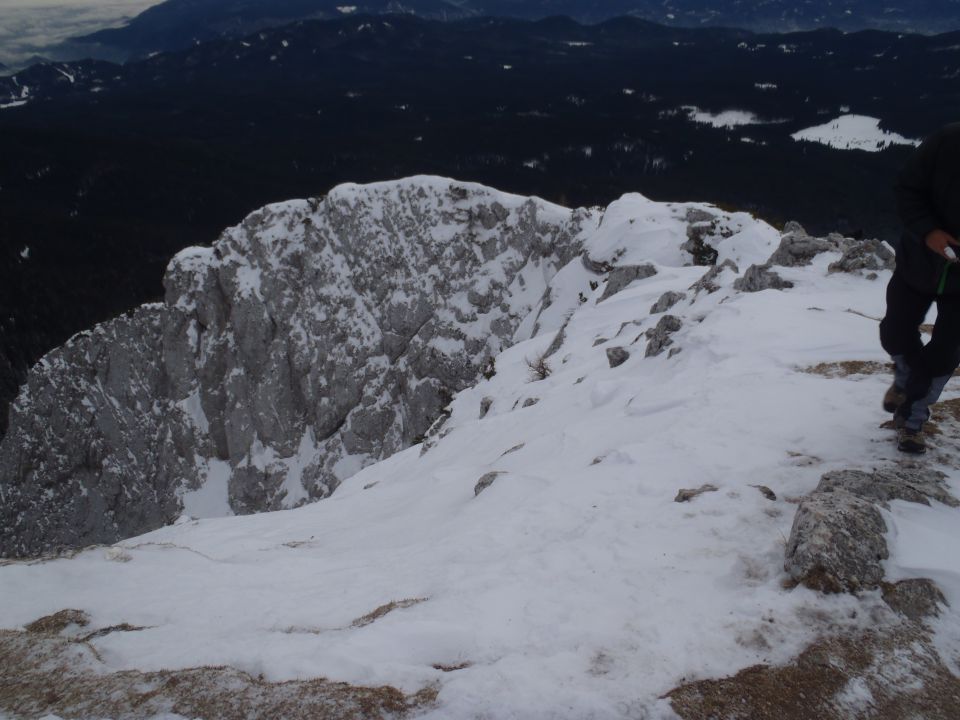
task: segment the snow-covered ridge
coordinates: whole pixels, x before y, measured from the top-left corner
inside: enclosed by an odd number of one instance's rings
[[[721,677],[757,663],[786,663],[820,635],[897,628],[900,621],[875,591],[854,597],[785,586],[784,549],[797,504],[828,470],[894,465],[897,452],[878,425],[886,375],[865,372],[837,378],[807,369],[857,359],[863,366],[886,361],[875,336],[890,256],[877,243],[809,238],[795,225],[782,234],[746,215],[728,215],[708,206],[659,204],[631,194],[614,203],[578,237],[577,250],[549,281],[484,378],[455,394],[425,441],[347,477],[328,500],[280,513],[180,522],[152,533],[59,561],[0,566],[0,627],[12,630],[69,606],[89,615],[89,634],[125,623],[137,631],[103,632],[84,645],[72,644],[70,674],[112,677],[120,670],[165,671],[194,667],[232,667],[271,683],[321,677],[362,687],[394,686],[407,695],[432,687],[437,701],[419,708],[421,718],[675,719],[666,693],[684,681]],[[946,664],[960,662],[960,570],[951,554],[919,552],[925,543],[944,548],[955,542],[957,509],[897,503],[884,510],[892,556],[885,568],[890,579],[934,575],[951,604],[933,627]],[[295,252],[294,243],[236,229],[227,234],[220,261],[197,252],[182,255],[184,314],[199,313],[205,274],[221,267],[224,293],[241,286],[245,297],[274,296],[265,263],[240,261],[259,257],[256,244]],[[853,680],[830,700],[842,718],[871,701],[868,687]],[[916,684],[915,669],[900,662],[875,671],[890,686]],[[930,464],[947,470],[954,493],[960,486],[949,456],[934,455]],[[294,228],[305,217],[278,206],[270,211]],[[419,193],[421,179],[373,193]],[[142,715],[162,701],[165,685],[137,708]],[[366,190],[353,187],[337,203],[347,207]],[[307,446],[290,455],[310,463],[318,451]],[[937,452],[957,449],[944,437]],[[711,255],[711,268],[691,264]]]
[[[695,236],[731,236],[717,244],[723,259],[743,260],[738,249],[756,235],[775,237],[747,216],[690,214],[699,206],[663,206],[629,195],[604,211],[573,210],[452,180],[420,177],[365,186],[341,185],[324,198],[271,204],[224,233],[213,247],[185,249],[172,260],[165,279],[166,301],[80,334],[37,364],[12,409],[10,429],[0,446],[0,492],[4,492],[0,554],[19,555],[116,540],[170,523],[180,515],[210,516],[278,509],[325,497],[357,470],[421,439],[456,392],[472,384],[495,355],[510,344],[558,328],[572,298],[591,291],[587,275],[599,282],[614,265],[630,264],[641,246],[644,259],[679,266],[695,261],[681,246]],[[561,267],[568,274],[579,268],[579,285],[550,286]],[[588,239],[592,270],[577,262]]]
[[[744,213],[731,215],[694,204],[663,205],[629,194],[604,210],[572,210],[470,184],[425,176],[385,183],[339,186],[323,199],[291,201],[264,207],[224,233],[213,247],[185,249],[171,261],[165,278],[166,300],[79,335],[37,364],[12,408],[10,429],[0,445],[0,491],[3,497],[0,555],[26,555],[124,538],[159,527],[181,516],[210,517],[288,508],[325,497],[359,469],[423,439],[456,392],[472,385],[500,352],[516,342],[558,331],[572,311],[606,281],[606,293],[631,281],[642,264],[681,267],[729,260],[742,266],[765,259],[780,235]]]

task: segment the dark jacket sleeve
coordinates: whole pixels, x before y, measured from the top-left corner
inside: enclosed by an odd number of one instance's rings
[[[934,174],[941,142],[941,132],[927,138],[911,156],[899,175],[895,190],[898,213],[908,235],[916,241],[922,243],[928,234],[940,227],[934,204]]]

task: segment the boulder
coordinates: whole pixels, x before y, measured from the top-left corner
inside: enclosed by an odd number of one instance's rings
[[[673,315],[664,315],[655,327],[648,330],[645,335],[648,341],[645,352],[645,357],[653,357],[659,355],[667,348],[673,344],[672,334],[681,329],[682,325],[682,321],[677,317]]]
[[[616,267],[610,273],[604,292],[598,301],[601,302],[618,293],[635,281],[648,278],[657,274],[655,267],[649,264],[635,266],[633,265]]]
[[[720,289],[717,279],[724,270],[732,270],[735,274],[739,274],[738,266],[732,261],[728,259],[711,268],[698,280],[690,286],[689,290],[693,291],[695,294],[704,291],[710,294]]]
[[[665,312],[682,300],[686,299],[687,295],[683,292],[667,291],[650,307],[650,314],[657,314]]]
[[[874,239],[859,240],[850,240],[846,242],[841,259],[831,264],[828,268],[828,272],[860,273],[866,271],[867,273],[884,270],[893,270],[895,266],[895,255],[882,241]]]
[[[485,474],[476,482],[474,489],[475,497],[488,488],[494,483],[499,476],[505,474],[503,471],[493,471]]]
[[[889,555],[884,535],[887,529],[880,513],[873,504],[841,489],[835,492],[815,493],[801,503],[797,510],[785,554],[785,570],[794,581],[816,590],[829,593],[842,592],[856,593],[878,587],[883,579],[883,562]]]
[[[769,289],[781,290],[793,287],[793,283],[782,278],[775,272],[771,270],[769,264],[762,265],[751,265],[741,278],[737,279],[734,283],[734,289],[743,292],[757,292]]]
[[[630,353],[625,348],[617,346],[615,347],[607,348],[606,353],[609,365],[612,368],[618,367],[624,363],[629,359]]]
[[[925,469],[896,469],[868,470],[844,469],[824,474],[815,491],[798,506],[785,556],[785,569],[796,582],[826,592],[858,592],[879,587],[883,579],[882,561],[888,557],[885,535],[887,529],[876,504],[886,506],[892,499],[927,504],[931,499],[956,507],[959,502],[944,488],[945,476],[938,471]]]

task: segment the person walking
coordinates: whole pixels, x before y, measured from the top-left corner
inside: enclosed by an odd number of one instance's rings
[[[898,430],[898,450],[910,453],[923,453],[927,448],[922,428],[930,416],[930,406],[936,402],[960,361],[960,240],[960,122],[945,126],[923,141],[904,166],[895,185],[898,213],[903,225],[903,232],[896,256],[896,268],[886,290],[886,313],[880,325],[881,345],[894,361],[894,381],[884,396],[883,408],[894,415],[894,425]],[[919,328],[933,303],[938,307],[930,342],[923,344]]]

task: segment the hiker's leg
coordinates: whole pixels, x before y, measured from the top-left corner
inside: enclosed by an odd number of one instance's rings
[[[918,362],[923,348],[919,327],[923,321],[935,297],[917,292],[903,281],[895,271],[888,285],[886,293],[886,314],[880,325],[880,336],[882,348],[892,357],[895,364],[895,385],[901,389],[905,388],[910,368]]]
[[[960,297],[942,296],[937,298],[938,313],[931,340],[921,351],[916,366],[912,365],[907,385],[903,416],[907,427],[917,429],[929,418],[929,409],[938,399],[948,381],[960,363]]]

